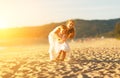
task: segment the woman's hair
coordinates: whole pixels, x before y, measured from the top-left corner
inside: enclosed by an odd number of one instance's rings
[[[69,39],[73,39],[75,36],[75,29],[73,25],[73,28],[68,29],[68,31]],[[70,23],[72,23],[74,26],[75,22],[73,20],[69,20],[68,19],[67,24]]]

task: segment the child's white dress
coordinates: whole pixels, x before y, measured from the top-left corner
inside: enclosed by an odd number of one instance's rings
[[[62,43],[57,42],[59,41],[55,41],[55,48],[54,49],[56,53],[58,53],[62,50],[66,52],[69,52],[70,50],[70,48],[67,41],[66,41]]]

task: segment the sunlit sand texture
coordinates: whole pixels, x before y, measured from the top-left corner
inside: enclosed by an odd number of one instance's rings
[[[71,59],[70,61],[58,62],[51,62],[49,61],[49,57],[48,50],[49,46],[48,44],[44,44],[24,46],[14,46],[2,48],[0,50],[0,78],[120,78],[120,41],[116,39],[90,39],[82,41],[80,40],[74,42],[70,42],[71,50]]]

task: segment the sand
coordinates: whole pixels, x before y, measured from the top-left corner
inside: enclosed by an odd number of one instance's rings
[[[119,40],[113,39],[91,39],[93,40],[88,40],[83,42],[79,41],[70,43],[71,49],[71,60],[67,61],[59,62],[50,62],[49,59],[49,55],[47,51],[48,51],[49,46],[48,44],[42,45],[23,46],[19,46],[13,47],[15,46],[5,48],[1,50],[0,51],[0,78],[120,78],[120,45],[119,47],[120,42]]]

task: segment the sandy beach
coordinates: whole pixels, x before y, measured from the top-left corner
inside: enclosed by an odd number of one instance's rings
[[[50,62],[49,60],[49,56],[48,51],[49,45],[47,44],[34,45],[26,46],[13,46],[2,49],[0,49],[0,78],[120,78],[120,40],[114,39],[92,39],[83,42],[79,41],[72,42],[70,43],[71,49],[71,59],[70,61],[58,62]]]

